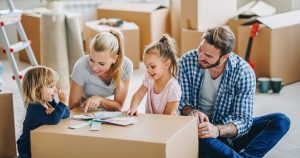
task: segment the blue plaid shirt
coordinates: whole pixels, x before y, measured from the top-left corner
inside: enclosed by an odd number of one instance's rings
[[[256,81],[254,72],[247,62],[237,55],[231,52],[227,61],[221,82],[220,83],[214,105],[214,108],[212,118],[210,122],[214,124],[225,124],[232,123],[236,126],[237,130],[237,135],[235,138],[239,137],[247,133],[252,125],[253,119],[252,117],[255,92],[256,85]],[[183,56],[179,59],[179,69],[178,80],[183,92],[179,106],[180,111],[186,106],[190,106],[194,109],[200,110],[199,97],[200,90],[202,86],[203,79],[204,73],[204,69],[199,68],[198,57],[198,50],[192,50]]]

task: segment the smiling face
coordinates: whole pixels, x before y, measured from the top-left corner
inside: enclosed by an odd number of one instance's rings
[[[47,86],[44,86],[42,89],[42,100],[46,102],[49,102],[53,100],[58,91],[54,83],[51,84]]]
[[[200,45],[198,49],[198,58],[199,66],[204,69],[212,68],[217,66],[220,65],[221,62],[224,56],[221,56],[220,49],[219,49],[214,46],[207,43],[206,40],[203,40],[200,44]]]
[[[117,57],[118,56],[112,57],[113,56],[111,52],[107,51],[95,52],[97,51],[92,50],[90,54],[89,63],[90,66],[92,71],[96,76],[100,76],[110,71],[111,69],[112,63],[113,65],[116,61]]]
[[[158,50],[153,49],[148,53],[145,54],[143,60],[144,63],[147,69],[147,73],[155,80],[161,79],[160,78],[164,75],[170,73],[169,70],[170,65],[170,61],[168,60],[166,60],[162,57],[161,57],[157,51]]]

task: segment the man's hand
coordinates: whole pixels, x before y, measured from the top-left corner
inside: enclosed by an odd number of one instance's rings
[[[208,122],[203,122],[198,125],[198,137],[201,138],[216,138],[218,137],[220,133],[219,132],[219,128],[216,126],[207,121]]]
[[[209,122],[209,120],[208,116],[201,112],[197,110],[192,110],[189,114],[189,116],[194,116],[198,117],[198,122],[199,120],[198,124],[204,122]]]

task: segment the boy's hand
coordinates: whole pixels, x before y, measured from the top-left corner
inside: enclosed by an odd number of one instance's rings
[[[132,116],[134,115],[138,115],[137,109],[132,107],[133,108],[131,108],[126,111],[125,110],[125,114]]]
[[[52,107],[48,107],[47,111],[46,109],[46,114],[50,115],[55,109]]]
[[[67,96],[66,92],[62,91],[64,90],[59,89],[58,92],[58,97],[60,101],[61,102],[66,105],[67,105]]]

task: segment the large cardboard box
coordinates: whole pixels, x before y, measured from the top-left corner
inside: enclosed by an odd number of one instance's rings
[[[251,62],[255,65],[254,70],[256,74],[256,77],[279,77],[283,78],[284,83],[287,84],[295,82],[300,80],[299,62],[300,56],[300,47],[299,43],[300,39],[300,10],[273,15],[266,17],[261,17],[256,19],[263,24],[257,36],[254,38],[251,53]],[[245,26],[238,26],[238,34],[239,38],[238,45],[239,43],[238,50],[243,58],[244,58],[249,37],[249,34],[251,30],[251,26],[247,25]]]
[[[140,34],[139,27],[135,24],[131,22],[126,22],[124,21],[122,25],[119,27],[115,27],[118,29],[123,33],[124,37],[124,47],[125,55],[133,62],[133,66],[135,70],[136,69],[139,68],[140,56]],[[93,38],[95,36],[100,32],[109,31],[111,27],[107,25],[99,25],[100,20],[95,20],[97,21],[93,21],[85,22],[84,31],[84,38],[85,42],[86,52],[89,53],[90,42]]]
[[[198,147],[197,124],[197,118],[185,116],[175,116],[143,114],[137,116],[138,121],[136,124],[127,126],[119,126],[106,124],[102,124],[100,131],[89,131],[90,126],[77,129],[69,129],[69,125],[74,125],[81,122],[74,120],[63,120],[57,125],[47,125],[39,127],[31,132],[31,149],[33,157],[54,158],[67,158],[65,157],[80,158],[84,157],[87,158],[101,157],[106,158],[164,158],[194,158],[198,157]]]
[[[22,19],[21,21],[26,34],[28,39],[31,40],[31,46],[34,53],[36,59],[39,64],[40,64],[41,58],[40,39],[40,24],[41,14],[33,11],[28,11],[23,14],[22,15]],[[29,62],[29,58],[28,58],[25,50],[22,50],[20,53],[19,57],[20,61],[27,62]]]
[[[181,0],[171,0],[170,2],[171,18],[171,36],[175,39],[179,49],[178,51],[181,52],[180,50],[181,44],[181,22],[180,24],[181,16]]]
[[[162,34],[170,32],[170,22],[169,9],[161,6],[157,4],[149,3],[129,3],[113,2],[105,3],[97,7],[97,19],[104,18],[119,18],[125,21],[133,22],[137,24],[140,29],[140,36],[141,40],[140,45],[140,59],[142,59],[143,51],[146,46],[152,42],[159,40]]]
[[[13,95],[12,93],[8,93],[0,92],[0,157],[16,157],[16,145],[15,132],[14,119],[13,100]]]
[[[218,0],[186,0],[181,2],[181,13],[182,11],[181,20],[181,24],[183,28],[193,29],[201,31],[205,31],[207,28],[212,27],[218,26],[226,24],[227,21],[235,15],[236,15],[237,7],[237,0],[224,0],[226,1]]]
[[[251,17],[259,17],[268,16],[272,15],[276,13],[276,9],[268,4],[264,2],[260,1],[253,1],[239,8],[237,12],[236,16],[230,19],[229,20],[227,24],[233,32],[235,36],[236,40],[235,41],[235,47],[233,51],[234,52],[238,54],[239,54],[238,49],[238,35],[237,30],[240,25],[247,22],[247,21],[251,20]]]
[[[183,28],[181,32],[182,41],[181,42],[181,54],[179,55],[182,55],[190,50],[195,49],[197,49],[199,47],[200,43],[202,40],[202,38],[203,32],[196,30],[191,30]]]

